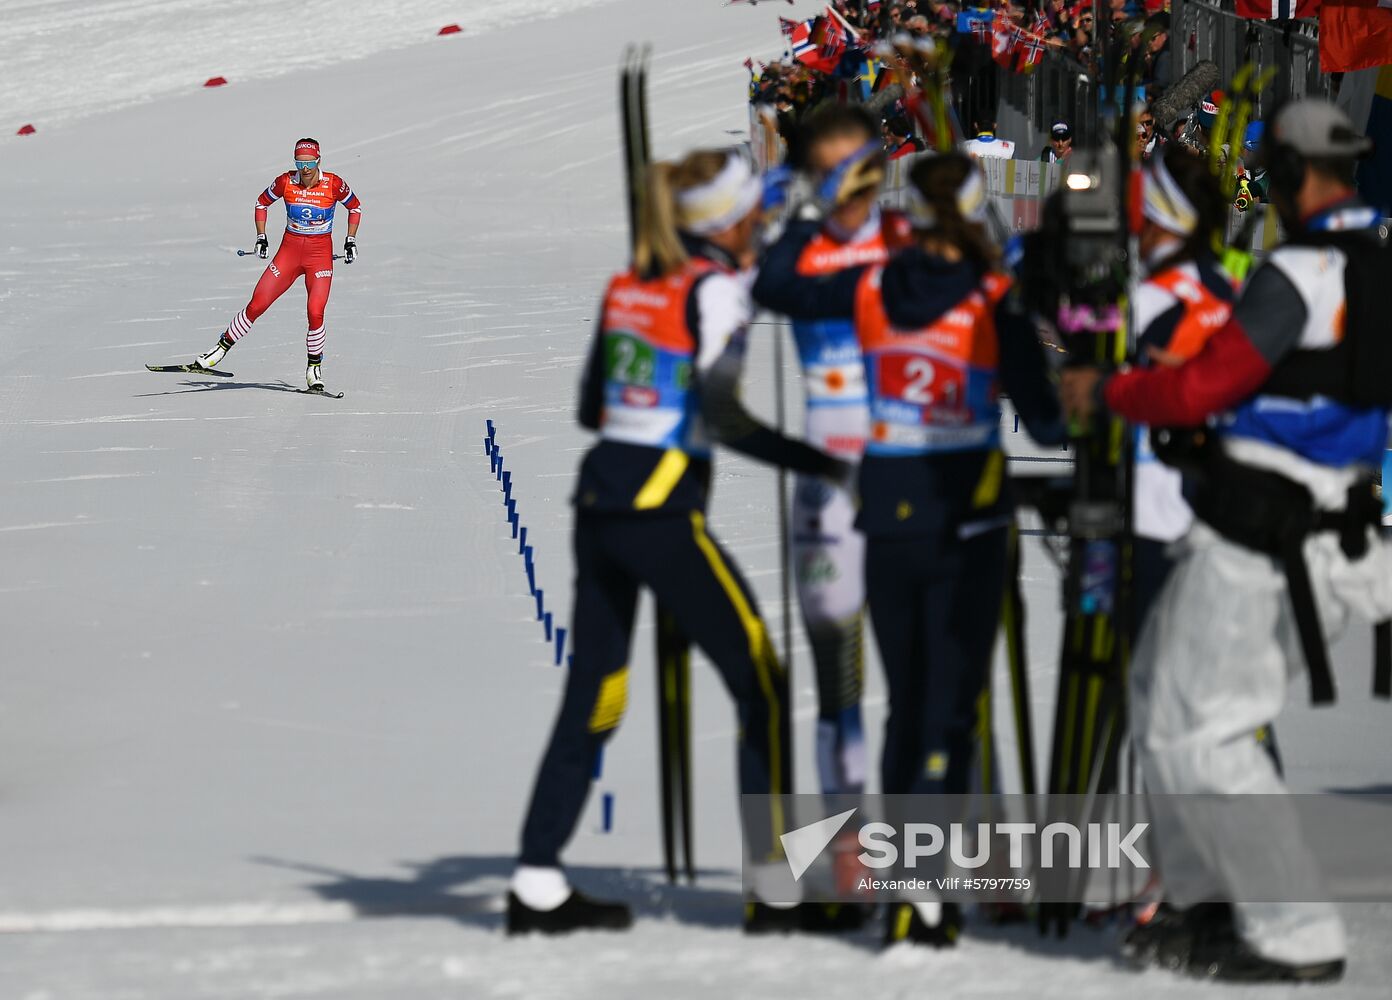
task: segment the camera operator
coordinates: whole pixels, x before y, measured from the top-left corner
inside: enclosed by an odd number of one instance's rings
[[[1377,213],[1357,200],[1353,185],[1355,161],[1371,148],[1343,113],[1324,101],[1304,100],[1287,105],[1270,121],[1264,146],[1274,202],[1292,238],[1255,271],[1225,324],[1183,365],[1131,369],[1106,378],[1094,368],[1065,373],[1063,397],[1072,415],[1085,419],[1100,408],[1151,426],[1199,428],[1221,414],[1222,422],[1202,434],[1195,458],[1194,523],[1180,547],[1178,559],[1143,628],[1131,671],[1131,733],[1149,793],[1222,793],[1226,807],[1154,828],[1153,846],[1164,872],[1168,908],[1128,936],[1126,947],[1135,959],[1225,979],[1325,981],[1342,976],[1346,948],[1343,922],[1329,902],[1243,902],[1250,898],[1320,900],[1320,875],[1303,841],[1276,764],[1253,737],[1281,711],[1289,677],[1307,666],[1315,701],[1333,699],[1321,620],[1334,633],[1353,612],[1376,622],[1392,614],[1392,554],[1379,536],[1380,506],[1371,482],[1387,442],[1392,364],[1379,298],[1392,276],[1392,259],[1377,228]],[[1266,884],[1243,879],[1260,870]]]

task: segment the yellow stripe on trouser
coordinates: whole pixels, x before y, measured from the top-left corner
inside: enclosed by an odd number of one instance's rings
[[[689,458],[685,452],[673,448],[665,451],[647,480],[635,498],[634,508],[638,510],[654,509],[663,506],[689,465]]]
[[[1004,464],[1004,456],[1000,450],[993,450],[988,455],[973,495],[973,508],[988,507],[995,503],[999,497],[1003,478]]]
[[[705,530],[703,513],[694,510],[690,515],[696,544],[706,558],[716,578],[729,599],[747,635],[751,657],[761,689],[768,704],[769,718],[769,755],[770,795],[773,829],[772,849],[774,859],[782,856],[780,836],[785,828],[781,798],[783,787],[780,729],[781,707],[771,670],[778,666],[763,623],[753,609],[722,557],[718,548]]]
[[[589,723],[589,731],[595,734],[611,730],[618,725],[626,709],[628,690],[628,666],[626,665],[618,670],[607,675],[603,679]]]
[[[911,905],[901,903],[898,907],[895,922],[893,940],[903,940],[907,938],[910,929],[913,912]]]

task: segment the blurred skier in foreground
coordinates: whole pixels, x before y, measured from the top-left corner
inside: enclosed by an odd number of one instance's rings
[[[821,789],[825,794],[858,794],[864,790],[866,766],[860,703],[864,670],[864,537],[854,528],[856,502],[850,490],[837,489],[817,476],[797,477],[791,509],[791,546],[798,601],[814,658],[818,689],[817,758]],[[801,276],[823,278],[851,268],[886,262],[892,249],[908,241],[909,229],[902,214],[881,210],[876,200],[885,175],[886,154],[877,137],[874,119],[861,106],[828,104],[817,110],[802,127],[800,159],[817,184],[827,216],[810,240],[798,226],[769,250],[775,270],[787,263]],[[804,435],[811,443],[849,462],[859,462],[870,426],[865,374],[850,310],[842,316],[810,319],[794,315],[792,323],[806,394]]]
[[[821,226],[815,221],[794,222],[774,252],[767,255],[753,293],[760,304],[802,320],[853,316],[868,397],[870,426],[858,480],[860,504],[855,526],[866,535],[866,587],[871,617],[886,676],[889,705],[881,767],[882,794],[966,793],[972,758],[978,700],[986,684],[1004,591],[1008,526],[1014,510],[999,439],[999,394],[1005,388],[1036,441],[1059,444],[1065,437],[1057,400],[1034,325],[1020,309],[986,228],[986,195],[980,168],[968,156],[955,153],[920,159],[912,167],[907,211],[913,244],[888,260],[818,276],[801,275],[794,263]],[[960,908],[952,903],[904,900],[887,908],[886,944],[905,940],[940,947],[954,945],[961,926]]]
[[[582,462],[576,493],[573,657],[553,733],[540,767],[522,834],[522,849],[509,894],[506,924],[509,933],[628,928],[632,920],[628,905],[591,899],[571,887],[558,856],[573,833],[589,791],[596,755],[618,726],[626,707],[630,642],[639,589],[646,586],[718,668],[737,708],[740,792],[776,796],[788,791],[790,705],[787,680],[749,587],[705,525],[713,440],[760,460],[843,484],[851,475],[850,465],[759,424],[739,403],[738,391],[751,309],[744,270],[753,263],[763,186],[751,163],[737,152],[705,150],[651,167],[632,268],[610,280],[582,382],[579,421],[600,436]],[[778,838],[785,830],[781,801],[772,798],[768,814],[753,821],[744,832],[751,863],[787,873]],[[817,907],[772,906],[756,897],[745,904],[746,931],[800,929]]]

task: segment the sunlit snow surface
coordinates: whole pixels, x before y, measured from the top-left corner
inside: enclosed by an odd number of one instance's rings
[[[0,124],[34,122],[43,127],[79,116],[186,90],[218,75],[240,82],[279,75],[420,44],[451,23],[470,35],[481,35],[502,26],[533,21],[604,4],[610,0],[261,0],[0,0],[0,44],[3,48],[5,72],[0,75]],[[292,90],[281,93],[278,100],[302,100],[306,95]],[[321,95],[324,103],[337,102],[336,95]]]
[[[630,935],[505,941],[499,904],[530,783],[563,679],[543,638],[481,444],[485,419],[494,419],[550,608],[569,619],[568,492],[586,436],[572,424],[574,387],[604,276],[623,260],[624,231],[613,74],[624,41],[654,41],[653,118],[658,153],[735,140],[745,126],[743,57],[777,52],[776,15],[814,12],[815,4],[722,8],[716,0],[476,3],[0,3],[0,104],[21,120],[62,121],[28,138],[0,137],[0,536],[0,999],[9,1000],[187,1000],[274,997],[362,1000],[476,997],[1183,997],[1194,987],[1160,972],[1136,976],[1113,961],[1111,934],[1080,931],[1062,943],[973,925],[955,953],[880,952],[871,934],[847,940],[747,940],[739,935],[731,709],[709,669],[696,671],[699,886],[671,891],[659,879],[650,630],[636,635],[630,713],[607,755],[600,789],[616,795],[613,833],[588,812],[568,853],[580,885],[633,900],[641,919]],[[251,242],[251,204],[304,133],[323,139],[325,167],[344,174],[365,202],[359,263],[336,267],[324,374],[342,402],[289,394],[303,376],[303,290],[294,288],[229,356],[227,382],[144,372],[144,363],[187,359],[207,347],[246,300],[261,266],[232,253]],[[1332,711],[1293,707],[1279,727],[1293,782],[1303,789],[1386,785],[1391,757],[1386,711],[1367,701],[1367,639],[1355,634],[1338,649],[1344,700]],[[721,458],[711,523],[755,584],[779,634],[772,474],[740,460]],[[1056,572],[1032,546],[1027,563],[1037,736],[1045,741],[1054,676]],[[1350,908],[1353,964],[1334,996],[1386,997],[1392,908]],[[391,48],[478,9],[573,12],[338,62],[343,55]],[[95,15],[122,50],[131,85],[58,35]],[[794,643],[800,777],[810,787],[813,694],[806,644]],[[748,391],[753,406],[772,413],[770,341],[757,328]],[[322,39],[293,73],[255,78],[288,38]],[[874,745],[884,706],[873,657],[867,718]],[[75,82],[88,73],[104,85],[84,104]],[[227,89],[197,88],[214,71],[235,80]],[[1283,990],[1223,991],[1223,995],[1283,996]],[[215,15],[216,32],[185,25]]]

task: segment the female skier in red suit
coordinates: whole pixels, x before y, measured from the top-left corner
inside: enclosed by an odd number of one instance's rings
[[[260,278],[248,305],[233,319],[212,350],[198,357],[195,365],[212,369],[259,318],[303,273],[308,304],[306,383],[310,389],[323,389],[320,371],[325,340],[324,315],[333,276],[332,226],[335,207],[342,202],[348,211],[347,235],[344,244],[344,263],[353,263],[356,257],[356,234],[361,218],[361,203],[341,176],[320,170],[320,146],[316,139],[302,138],[295,144],[294,169],[278,176],[259,196],[255,207],[256,251],[263,260],[268,256],[268,240],[265,232],[268,207],[278,199],[285,199],[287,220],[285,235],[277,253]]]

